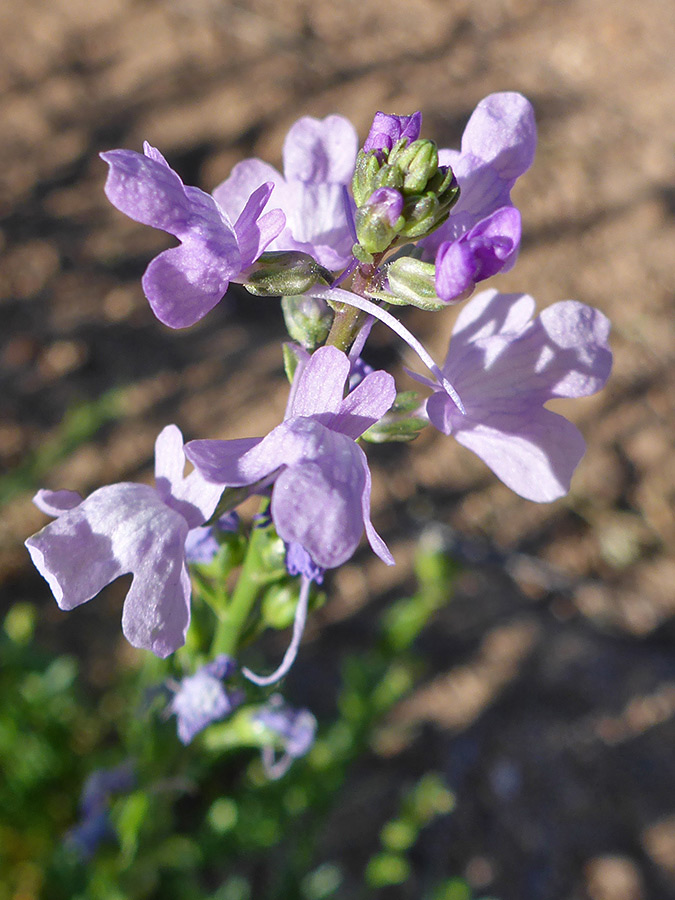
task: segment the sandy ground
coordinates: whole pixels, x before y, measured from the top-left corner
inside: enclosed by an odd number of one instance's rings
[[[0,468],[10,471],[56,434],[65,411],[118,385],[124,414],[54,468],[47,484],[89,490],[107,482],[137,477],[150,460],[155,434],[170,420],[192,438],[259,434],[279,420],[286,397],[278,345],[284,331],[277,303],[238,295],[189,332],[174,334],[154,321],[140,290],[139,275],[166,238],[126,219],[106,204],[99,151],[117,146],[139,149],[144,138],[160,148],[188,183],[213,188],[239,159],[256,154],[278,165],[284,133],[299,115],[345,114],[364,136],[374,111],[423,111],[427,136],[454,147],[476,101],[493,90],[522,90],[535,104],[540,132],[537,160],[515,191],[526,234],[521,260],[495,286],[532,293],[542,306],[570,296],[601,308],[613,321],[614,374],[603,394],[564,408],[587,435],[588,451],[567,498],[552,505],[527,504],[499,485],[474,457],[448,440],[428,433],[410,447],[376,449],[374,515],[401,564],[389,572],[365,553],[337,574],[323,623],[309,638],[300,672],[319,665],[326,645],[342,653],[369,615],[368,597],[394,596],[409,580],[412,543],[428,520],[445,524],[467,566],[454,599],[423,643],[436,673],[392,718],[390,747],[350,787],[325,849],[327,856],[350,855],[358,867],[363,800],[430,766],[444,769],[458,794],[458,811],[420,846],[415,868],[420,879],[454,871],[503,900],[661,900],[675,895],[675,815],[673,614],[675,610],[673,415],[675,200],[675,7],[667,0],[484,0],[354,0],[276,3],[271,0],[28,0],[0,5],[0,206],[4,217],[0,239]],[[46,637],[85,648],[102,626],[97,614],[83,609],[68,636],[42,581],[27,568],[21,541],[44,522],[25,490],[7,503],[0,522],[0,573],[4,603],[25,596],[44,604]],[[441,359],[454,319],[411,314],[406,319]],[[399,363],[387,334],[374,333],[375,362]],[[120,598],[112,591],[104,621],[115,623]],[[321,705],[298,675],[298,693]],[[390,896],[417,896],[411,886]]]

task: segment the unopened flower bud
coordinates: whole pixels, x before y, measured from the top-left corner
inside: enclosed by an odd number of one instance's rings
[[[271,251],[262,254],[253,266],[236,279],[251,293],[258,296],[294,296],[302,294],[318,283],[329,284],[332,279],[330,273],[307,254],[299,251]]]
[[[355,224],[358,242],[367,252],[372,254],[385,251],[391,244],[404,222],[401,218],[401,214],[403,207],[403,198],[399,192],[392,188],[378,188],[365,203],[356,210],[355,217]]]
[[[311,351],[325,342],[331,326],[333,317],[332,311],[324,300],[306,295],[282,297],[281,304],[285,322],[289,335],[306,349]]]
[[[416,141],[420,133],[422,117],[421,112],[418,111],[409,116],[400,116],[387,114],[378,111],[375,115],[363,148],[364,152],[375,151],[384,151],[389,152],[398,141],[405,139],[409,142]]]
[[[424,191],[430,179],[434,177],[438,170],[438,154],[436,144],[429,140],[417,140],[407,146],[397,146],[389,156],[388,164],[399,169],[403,177],[403,190],[405,194],[416,194]]]
[[[392,296],[388,301],[397,305],[412,305],[425,310],[437,310],[443,308],[446,304],[437,296],[435,280],[436,272],[434,265],[410,256],[404,256],[392,262],[387,268],[387,278],[389,290]]]

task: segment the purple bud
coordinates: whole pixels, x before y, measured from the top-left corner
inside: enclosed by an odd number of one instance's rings
[[[403,208],[403,198],[400,192],[392,188],[382,187],[373,192],[364,205],[368,208],[371,214],[377,212],[379,218],[385,219],[391,227],[394,227],[402,212]]]
[[[421,112],[418,111],[409,116],[401,116],[391,115],[378,111],[375,115],[370,130],[363,147],[364,152],[375,151],[390,151],[396,142],[404,138],[410,143],[418,139],[420,134],[422,118]]]

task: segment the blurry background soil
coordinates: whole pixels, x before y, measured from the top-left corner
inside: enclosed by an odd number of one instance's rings
[[[284,133],[299,115],[345,114],[365,136],[374,111],[424,112],[424,134],[454,147],[476,102],[491,91],[520,90],[534,102],[541,136],[536,162],[514,193],[523,214],[525,239],[520,262],[496,287],[532,293],[542,307],[569,296],[600,307],[613,321],[614,373],[606,391],[568,409],[589,440],[569,497],[551,505],[530,504],[507,491],[473,456],[443,436],[425,434],[413,446],[374,448],[374,518],[400,563],[389,571],[365,550],[332,578],[330,602],[308,636],[290,688],[296,699],[328,712],[340,655],[367,642],[374,609],[410,588],[413,545],[429,522],[442,523],[464,567],[455,596],[420,643],[436,674],[393,715],[382,751],[355,773],[327,836],[326,858],[343,857],[357,869],[399,784],[431,767],[444,771],[458,799],[457,810],[416,848],[416,872],[464,874],[477,890],[508,900],[661,900],[675,895],[674,715],[675,467],[673,463],[675,187],[675,6],[668,0],[290,0],[25,0],[0,4],[0,203],[4,219],[0,240],[0,468],[16,475],[0,520],[0,574],[3,604],[26,598],[39,604],[45,641],[85,656],[93,686],[110,677],[110,634],[118,634],[120,591],[67,616],[58,612],[44,582],[28,567],[21,541],[45,522],[30,500],[35,483],[90,491],[104,483],[147,476],[155,434],[172,420],[191,438],[260,435],[282,416],[286,390],[278,351],[283,328],[278,302],[234,294],[193,330],[172,333],[152,318],[139,279],[150,257],[168,245],[165,235],[129,221],[106,203],[99,151],[115,147],[140,149],[144,138],[159,147],[186,182],[212,189],[242,157],[257,155],[279,165]],[[454,315],[407,315],[437,358],[442,358]],[[403,387],[400,345],[376,328],[371,362],[397,366]],[[102,412],[103,427],[80,431],[73,409]],[[74,452],[60,459],[67,411]],[[110,414],[100,397],[114,387]]]

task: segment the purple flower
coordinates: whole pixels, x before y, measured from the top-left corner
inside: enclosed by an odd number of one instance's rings
[[[466,410],[463,415],[445,392],[437,389],[427,402],[427,413],[433,425],[447,435],[453,433],[458,441],[478,455],[508,487],[527,499],[542,502],[554,500],[568,492],[572,475],[586,448],[579,430],[563,417],[543,407],[551,399],[589,396],[602,388],[610,373],[612,357],[608,346],[609,322],[600,311],[574,301],[563,301],[548,307],[534,320],[535,301],[527,295],[501,294],[492,290],[479,293],[462,309],[454,328],[443,372],[457,388]]]
[[[97,770],[91,774],[85,783],[80,800],[81,820],[65,834],[64,843],[71,848],[84,860],[91,859],[101,842],[115,835],[110,821],[109,812],[110,799],[113,794],[131,791],[135,784],[135,773],[130,763],[126,762],[114,768]]]
[[[184,745],[189,744],[197,734],[213,722],[222,720],[233,712],[244,700],[243,692],[235,690],[227,690],[222,682],[236,670],[234,659],[222,653],[209,663],[200,667],[193,675],[182,679],[168,708],[168,712],[177,716],[178,737]]]
[[[217,554],[220,546],[216,536],[216,532],[236,532],[239,527],[239,517],[236,512],[231,511],[220,517],[214,526],[203,526],[192,529],[188,534],[185,546],[186,559],[188,563],[207,564],[211,562]]]
[[[333,115],[321,120],[311,117],[302,117],[292,126],[285,139],[283,150],[284,175],[280,174],[275,168],[256,158],[244,160],[235,166],[230,176],[213,193],[213,197],[233,220],[239,215],[252,192],[262,184],[274,183],[273,205],[282,209],[286,217],[286,227],[268,247],[272,250],[298,250],[308,253],[327,269],[340,269],[349,262],[354,239],[351,234],[344,197],[345,188],[351,183],[358,146],[358,137],[352,124],[342,116]]]
[[[152,650],[157,656],[166,657],[184,643],[190,617],[190,581],[186,564],[185,545],[189,530],[201,525],[215,510],[221,491],[197,472],[183,477],[185,461],[181,431],[173,424],[163,429],[155,444],[155,488],[143,484],[122,483],[97,489],[85,500],[75,491],[39,491],[34,500],[39,508],[57,519],[25,542],[33,562],[47,581],[60,608],[70,610],[91,599],[105,586],[120,576],[131,572],[134,577],[123,607],[122,630],[132,646]]]
[[[481,100],[469,119],[462,138],[460,151],[445,149],[439,151],[439,164],[451,166],[460,187],[459,201],[452,207],[448,220],[419,244],[425,250],[425,259],[433,260],[441,246],[458,241],[466,234],[467,239],[453,260],[452,268],[458,267],[466,283],[481,280],[473,275],[501,263],[495,271],[508,271],[515,263],[519,247],[520,232],[519,223],[511,213],[509,218],[504,208],[512,208],[510,193],[516,181],[532,164],[536,145],[536,128],[533,109],[528,100],[518,92],[494,93]],[[478,256],[492,261],[487,268],[477,264],[470,245],[477,237],[481,239],[482,249]],[[499,219],[483,222],[498,211],[502,211]],[[481,222],[483,227],[477,232],[472,232]],[[508,241],[513,241],[515,245],[508,249]]]
[[[475,289],[477,282],[484,280],[509,267],[512,259],[518,252],[521,232],[521,216],[515,207],[503,207],[480,221],[470,230],[454,241],[443,242],[439,247],[436,256],[435,286],[438,297],[447,302],[465,299]]]
[[[279,536],[288,544],[297,542],[308,552],[314,563],[324,569],[339,566],[352,556],[364,529],[375,553],[388,564],[393,564],[392,556],[370,521],[370,474],[365,455],[355,441],[366,429],[379,420],[391,406],[396,396],[393,377],[382,370],[371,373],[343,400],[343,389],[350,372],[350,361],[344,353],[327,345],[298,363],[285,420],[264,438],[194,441],[187,445],[186,454],[205,478],[220,485],[233,487],[273,481],[271,512]]]
[[[389,152],[398,141],[405,137],[411,143],[419,138],[421,128],[422,114],[418,111],[408,116],[389,115],[379,111],[375,115],[370,130],[363,147],[364,152],[385,150]]]
[[[179,239],[180,245],[160,253],[148,266],[142,280],[144,291],[157,318],[169,327],[182,328],[193,324],[204,316],[222,299],[230,283],[252,264],[284,228],[285,218],[278,208],[261,216],[274,184],[261,182],[245,198],[232,222],[212,196],[195,187],[185,186],[160,153],[146,142],[143,155],[123,148],[100,154],[110,167],[105,189],[107,197],[116,208],[138,222],[166,231]]]
[[[266,773],[270,779],[280,778],[288,769],[294,760],[303,756],[308,752],[314,742],[317,724],[314,716],[309,710],[295,708],[287,704],[280,695],[273,695],[265,706],[254,717],[278,737],[283,749],[283,754],[280,759],[275,759],[275,746],[267,746],[263,748],[262,758]]]

